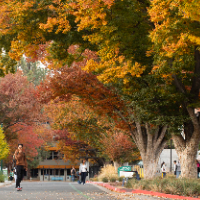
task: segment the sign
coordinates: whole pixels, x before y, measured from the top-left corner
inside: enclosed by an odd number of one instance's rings
[[[136,172],[130,171],[120,171],[119,176],[122,177],[128,178],[132,178],[135,173]]]
[[[131,171],[131,166],[121,166],[123,167],[119,167],[118,170],[118,177],[120,175],[120,171]]]

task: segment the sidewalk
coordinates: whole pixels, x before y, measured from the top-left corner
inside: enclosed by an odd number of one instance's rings
[[[13,184],[12,183],[12,181],[6,181],[2,183],[0,183],[0,187],[4,187],[5,186]]]
[[[113,186],[108,183],[96,182],[88,181],[88,183],[97,185],[102,186],[112,191],[122,193],[129,193],[140,194],[154,196],[164,198],[175,199],[179,199],[196,200],[200,198],[198,198],[189,197],[174,195],[168,194],[156,192],[143,190],[133,189],[128,189],[124,187],[117,187]]]

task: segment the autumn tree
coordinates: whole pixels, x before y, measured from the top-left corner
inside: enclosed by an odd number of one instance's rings
[[[0,126],[0,160],[5,159],[8,155],[9,151],[9,147],[5,138],[5,136]]]
[[[165,76],[153,73],[157,69],[153,65],[153,57],[150,51],[147,56],[146,51],[152,49],[152,43],[158,42],[159,44],[155,49],[162,49],[162,34],[158,34],[161,38],[150,41],[149,32],[155,30],[160,24],[160,20],[157,25],[151,22],[147,10],[150,5],[150,1],[115,1],[111,0],[93,1],[83,0],[74,2],[56,1],[41,2],[25,1],[13,1],[8,0],[0,2],[1,11],[0,20],[1,28],[2,26],[0,47],[4,52],[3,56],[9,59],[10,65],[24,55],[47,62],[50,68],[58,69],[60,67],[64,68],[54,72],[55,76],[51,80],[51,86],[46,88],[45,93],[40,96],[44,98],[51,96],[51,98],[59,97],[66,100],[72,94],[80,96],[83,101],[99,112],[104,112],[115,120],[117,126],[121,127],[125,130],[130,132],[136,144],[140,151],[144,164],[144,174],[145,178],[151,178],[155,174],[158,158],[166,143],[167,139],[166,131],[168,126],[177,127],[187,119],[178,115],[180,104],[180,99],[175,90],[169,86]],[[154,0],[151,6],[157,11],[152,11],[153,15],[157,12],[160,13],[160,6],[156,5],[162,2],[157,0],[154,6]],[[166,57],[157,56],[157,51],[154,59],[165,64]],[[168,3],[163,12],[169,7],[172,8],[176,3]],[[193,8],[188,6],[182,13],[187,13]],[[180,66],[174,65],[175,71],[179,71]],[[81,67],[91,73],[81,71]],[[7,66],[2,58],[3,66]],[[168,76],[170,72],[168,68],[166,75]],[[66,69],[67,64],[72,69]],[[92,55],[94,51],[96,52],[96,56]],[[71,52],[70,47],[75,48]],[[173,24],[177,25],[175,20]],[[165,33],[165,37],[169,36]],[[87,55],[83,54],[87,51]],[[77,65],[72,61],[76,61]],[[167,12],[164,15],[171,13]],[[173,36],[174,32],[169,37]],[[194,16],[196,20],[196,13]],[[104,85],[99,82],[100,80]]]
[[[109,157],[113,162],[116,169],[121,166],[122,163],[127,162],[131,162],[135,160],[139,160],[140,159],[140,155],[137,149],[136,145],[134,145],[132,140],[131,137],[126,134],[123,133],[122,130],[115,130],[111,131],[111,130],[104,133],[102,134],[102,138],[100,138],[100,143],[102,143],[103,147],[103,153]]]
[[[115,127],[115,123],[105,115],[101,115],[94,111],[87,104],[83,103],[81,99],[73,95],[68,101],[54,102],[49,103],[45,107],[45,112],[48,117],[50,121],[51,126],[55,131],[58,143],[59,150],[64,154],[64,159],[69,159],[74,161],[88,154],[89,157],[93,157],[92,161],[93,160],[97,162],[101,165],[103,165],[106,158],[113,161],[121,163],[127,161],[133,161],[137,156],[133,157],[134,153],[138,155],[138,150],[130,140],[129,142],[126,134],[119,133],[119,136],[111,130]],[[110,144],[115,151],[115,155],[111,156],[111,152],[109,152],[108,148],[107,140],[114,142]],[[120,149],[121,151],[120,156],[119,155]],[[122,140],[120,143],[121,138]]]
[[[123,129],[125,132],[129,132],[133,138],[139,150],[144,163],[144,165],[146,172],[146,177],[152,177],[156,171],[157,163],[159,156],[163,149],[166,143],[167,139],[165,135],[167,127],[164,123],[160,125],[162,118],[155,122],[156,116],[161,112],[154,110],[155,112],[152,118],[152,125],[147,123],[147,119],[148,119],[152,116],[144,115],[142,111],[139,112],[139,107],[135,107],[133,103],[129,106],[130,102],[120,99],[120,96],[113,93],[110,89],[105,87],[102,83],[99,82],[95,75],[83,71],[76,65],[70,68],[63,68],[56,72],[55,72],[54,76],[46,80],[47,82],[43,84],[39,90],[41,92],[38,97],[43,100],[46,99],[54,99],[58,97],[62,99],[69,98],[73,94],[80,96],[82,101],[86,104],[90,106],[96,112],[100,114],[105,114],[115,120],[116,127]],[[165,105],[160,106],[160,110],[164,109]],[[138,116],[137,117],[133,114],[137,111]],[[139,119],[144,121],[136,121]],[[171,107],[168,105],[169,109]],[[146,123],[144,123],[146,119]]]
[[[9,74],[4,77],[0,79],[0,113],[0,121],[3,125],[4,131],[17,123],[22,123],[31,124],[34,122],[39,122],[41,118],[41,107],[39,103],[37,101],[35,97],[35,92],[36,92],[34,87],[33,84],[29,83],[26,77],[25,77],[20,71],[15,74]]]
[[[29,166],[31,166],[31,163],[38,154],[37,149],[51,140],[53,135],[51,133],[42,123],[48,120],[42,116],[41,110],[42,108],[41,104],[35,99],[36,90],[33,84],[28,81],[21,71],[19,71],[15,74],[8,74],[4,77],[0,79],[0,121],[3,126],[7,143],[10,147],[9,155],[6,160],[7,165],[11,168],[12,161],[12,157],[19,143],[24,144],[24,148],[27,155],[27,159],[29,162]]]
[[[154,24],[155,28],[151,33],[151,38],[153,43],[153,47],[151,53],[155,55],[155,59],[153,73],[163,77],[170,90],[177,90],[174,93],[174,99],[177,103],[176,108],[177,112],[171,114],[175,117],[172,131],[174,131],[173,140],[181,165],[181,173],[183,177],[192,178],[196,178],[196,168],[195,161],[200,139],[200,123],[198,113],[195,113],[195,108],[200,107],[200,92],[199,94],[200,86],[200,59],[199,44],[200,35],[198,30],[200,26],[200,19],[197,10],[200,5],[199,1],[167,1],[153,0],[149,11],[151,18],[151,20]],[[181,119],[176,124],[177,118]]]

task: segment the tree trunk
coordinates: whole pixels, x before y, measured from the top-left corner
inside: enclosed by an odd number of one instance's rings
[[[142,158],[143,162],[144,174],[144,178],[146,179],[150,179],[154,177],[157,170],[158,161],[159,157],[156,158],[154,154],[154,153],[153,151],[151,155],[146,155]]]
[[[120,163],[119,163],[116,161],[112,162],[114,163],[114,166],[117,173],[119,167],[121,166]]]
[[[195,139],[190,139],[189,141],[185,141],[181,136],[173,136],[173,139],[176,149],[180,163],[181,167],[181,177],[190,178],[197,178],[197,174],[196,159],[197,152],[200,139],[199,139],[200,137]],[[200,133],[199,134],[200,136]]]
[[[166,130],[167,130],[167,126],[157,127],[152,129],[149,124],[144,124],[146,125],[142,127],[140,123],[136,123],[137,129],[134,130],[134,134],[132,134],[133,138],[136,143],[141,155],[143,163],[144,177],[146,179],[150,179],[154,177],[157,170],[157,166],[160,155],[163,150],[165,146],[167,141],[165,138]]]

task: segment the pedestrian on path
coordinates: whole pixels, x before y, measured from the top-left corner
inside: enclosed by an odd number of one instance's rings
[[[166,175],[166,168],[165,163],[164,161],[161,165],[162,177],[163,179]]]
[[[87,163],[85,159],[83,159],[81,164],[80,165],[79,169],[79,173],[81,176],[81,182],[80,180],[79,184],[83,183],[83,186],[85,184],[85,180],[88,172],[87,171]]]
[[[75,166],[72,166],[71,173],[72,180],[74,183],[76,171],[77,170],[73,167]]]
[[[16,185],[17,176],[16,165],[13,170],[14,174],[14,177],[15,183]]]
[[[179,176],[181,173],[181,167],[179,161],[178,161],[176,165],[176,178],[179,178]]]
[[[22,187],[21,189],[20,184],[23,178],[24,174],[24,168],[27,172],[27,163],[25,153],[23,151],[23,144],[18,144],[18,149],[16,150],[14,155],[16,160],[16,164],[17,176],[16,185],[17,191],[23,190],[22,189]]]
[[[197,178],[200,178],[200,164],[198,160],[196,160],[197,170]]]
[[[174,160],[174,174],[176,177],[176,174],[177,162],[178,161]]]

